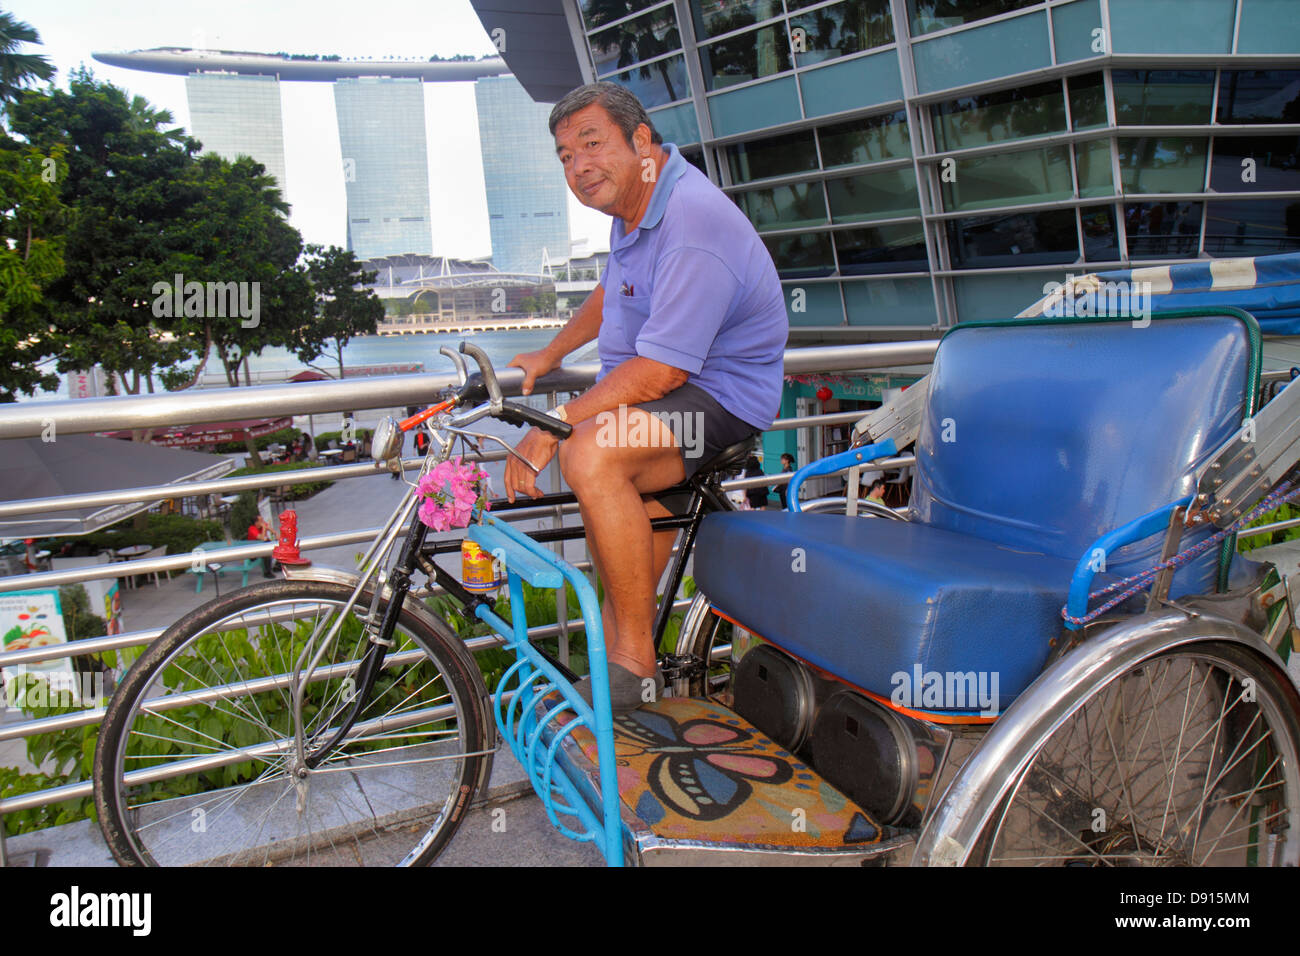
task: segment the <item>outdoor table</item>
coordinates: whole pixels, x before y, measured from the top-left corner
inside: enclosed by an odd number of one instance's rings
[[[119,561],[128,561],[133,558],[142,556],[152,550],[152,545],[148,544],[138,544],[117,549],[114,554]],[[126,584],[128,588],[134,587],[134,577],[131,575],[126,575]]]
[[[343,455],[344,453],[342,449],[328,449],[320,452],[319,457],[330,461]]]

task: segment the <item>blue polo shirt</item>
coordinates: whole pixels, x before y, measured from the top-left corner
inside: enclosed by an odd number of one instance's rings
[[[769,428],[778,413],[783,380],[783,352],[789,332],[781,286],[771,257],[746,216],[704,174],[687,162],[673,144],[663,145],[670,157],[659,174],[646,214],[636,229],[626,234],[623,219],[612,222],[608,265],[602,279],[604,302],[598,344],[602,367],[598,379],[626,360],[639,355],[687,371],[690,382],[705,390],[732,414],[761,430]]]

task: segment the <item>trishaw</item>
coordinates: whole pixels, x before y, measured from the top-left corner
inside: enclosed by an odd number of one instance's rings
[[[505,561],[510,612],[465,588],[431,558],[460,544],[429,541],[408,497],[363,559],[360,573],[311,568],[228,595],[179,621],[132,667],[108,711],[96,759],[96,799],[108,843],[121,862],[428,862],[446,845],[490,771],[497,730],[524,769],[556,828],[598,847],[608,864],[949,865],[1297,865],[1300,857],[1300,695],[1287,667],[1296,631],[1288,576],[1235,554],[1235,530],[1300,493],[1300,388],[1262,389],[1260,323],[1232,297],[1259,312],[1300,291],[1296,255],[1087,276],[1058,289],[1017,320],[959,325],[944,335],[929,376],[862,422],[856,447],[803,468],[789,483],[790,511],[732,512],[718,483],[743,465],[748,445],[725,450],[689,483],[690,509],[667,525],[684,529],[655,631],[661,636],[689,555],[698,588],[664,668],[672,691],[617,719],[610,714],[598,597],[585,576],[542,544],[565,534],[523,535],[492,511],[477,513],[466,537]],[[909,507],[836,514],[801,511],[798,489],[808,478],[862,466],[915,444],[915,477]],[[426,473],[485,415],[562,432],[568,426],[503,397],[485,355],[464,343],[481,373],[466,377],[453,396],[401,426],[431,429]],[[574,674],[528,634],[524,588],[560,588],[570,584],[582,611],[594,691],[590,706],[573,689]],[[514,658],[489,694],[463,642],[422,603],[420,573],[494,628]],[[396,467],[401,425],[376,431],[375,457]],[[1204,302],[1178,299],[1202,284]]]

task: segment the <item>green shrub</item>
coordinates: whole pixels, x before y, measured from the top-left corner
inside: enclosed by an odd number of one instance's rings
[[[1244,530],[1238,533],[1236,545],[1238,552],[1243,552],[1300,538],[1300,526],[1251,535]],[[1246,528],[1255,527],[1276,522],[1300,518],[1300,507],[1290,504],[1283,504],[1279,508],[1256,519],[1248,524]]]
[[[153,547],[165,546],[169,555],[188,553],[204,541],[224,540],[224,530],[219,522],[199,519],[177,514],[168,515],[148,514],[143,529],[134,528],[135,518],[129,518],[105,530],[81,537],[76,548],[83,553],[93,554],[103,549],[115,550],[132,545],[147,544]]]
[[[316,436],[318,450],[328,449],[331,439],[341,448],[344,443],[341,429],[336,431],[322,432]],[[359,444],[373,437],[373,429],[359,428],[354,433],[354,440]]]
[[[84,586],[79,584],[72,584],[59,587],[59,596],[66,635],[69,641],[106,635],[107,625],[105,619],[94,614],[91,608],[89,596]]]
[[[254,439],[255,447],[260,451],[264,451],[272,444],[282,444],[289,448],[295,440],[306,433],[291,426]],[[213,450],[216,454],[235,454],[248,451],[245,442],[239,442],[227,442],[216,445]]]
[[[237,500],[232,505],[230,513],[230,525],[232,537],[242,540],[258,515],[257,502],[257,491],[249,490],[239,493]]]
[[[269,473],[324,467],[320,462],[288,462],[264,466],[259,469],[245,467],[230,472],[226,477],[236,477],[250,475],[265,475]],[[316,482],[305,482],[294,484],[289,487],[289,498],[296,500],[307,498],[329,487],[333,483],[329,481],[320,481]],[[234,521],[232,516],[232,529],[242,530]]]

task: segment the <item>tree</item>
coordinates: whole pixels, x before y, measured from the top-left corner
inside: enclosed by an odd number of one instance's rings
[[[62,227],[67,211],[58,198],[57,179],[66,168],[63,149],[55,149],[49,157],[4,136],[0,138],[0,402],[14,402],[18,393],[32,393],[41,388],[52,389],[57,385],[57,377],[40,369],[39,363],[57,349],[50,332],[50,318],[44,299],[44,290],[64,272]]]
[[[306,270],[315,298],[314,319],[300,330],[295,350],[301,361],[308,365],[330,347],[337,363],[340,379],[344,377],[343,350],[353,336],[375,334],[378,323],[384,316],[384,305],[371,290],[357,287],[373,284],[377,277],[377,272],[364,272],[352,252],[333,246],[326,248],[311,244],[307,249]]]
[[[49,81],[53,76],[56,70],[43,55],[18,53],[21,43],[41,44],[39,34],[29,24],[17,20],[9,13],[0,12],[0,108],[14,100],[20,91],[36,80]]]
[[[248,383],[247,359],[269,346],[295,348],[300,330],[312,314],[311,287],[305,270],[296,265],[302,250],[301,235],[285,220],[289,210],[275,182],[262,165],[245,156],[231,162],[214,155],[200,156],[180,188],[190,196],[188,227],[180,237],[179,251],[187,281],[191,278],[203,287],[202,302],[183,296],[185,314],[177,318],[177,333],[188,336],[201,360],[197,369],[165,374],[164,381],[172,388],[192,385],[212,349],[222,363],[229,387],[238,387],[241,367]]]
[[[189,337],[177,334],[176,322],[151,313],[153,284],[179,273],[194,260],[185,256],[181,233],[201,227],[188,217],[191,196],[175,187],[193,161],[200,144],[168,126],[171,115],[154,109],[141,97],[129,99],[124,91],[81,70],[72,75],[68,90],[22,91],[9,111],[13,128],[46,155],[61,147],[66,149],[67,174],[59,179],[59,194],[70,210],[64,250],[65,270],[45,291],[45,300],[57,327],[60,372],[101,365],[117,389],[132,393],[153,389],[153,372],[185,362],[196,349]]]

